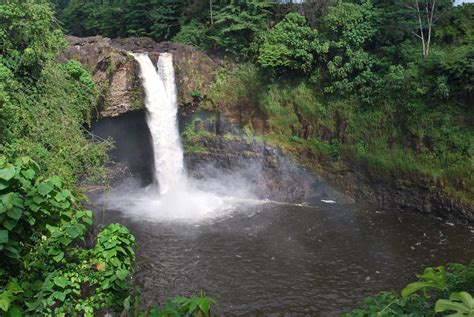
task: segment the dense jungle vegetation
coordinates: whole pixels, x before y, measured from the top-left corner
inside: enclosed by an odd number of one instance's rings
[[[309,149],[322,159],[327,158],[336,170],[339,162],[355,164],[380,178],[416,179],[434,184],[456,200],[471,206],[474,198],[473,155],[473,106],[474,47],[473,40],[474,3],[455,6],[452,1],[407,0],[365,1],[308,0],[298,4],[279,4],[269,0],[228,1],[180,0],[118,1],[72,1],[57,1],[56,7],[63,25],[69,33],[80,36],[101,34],[109,37],[148,36],[158,41],[164,40],[185,43],[225,57],[234,64],[222,70],[210,91],[194,93],[205,97],[202,107],[235,108],[264,117],[268,123],[262,132],[248,121],[241,124],[263,135],[269,140],[293,152]]]
[[[103,0],[1,0],[0,8],[0,315],[5,316],[48,316],[93,315],[109,308],[134,316],[143,315],[130,282],[134,258],[134,238],[123,225],[108,225],[94,238],[91,233],[92,213],[82,209],[83,197],[77,183],[84,179],[104,180],[109,143],[91,141],[85,131],[100,97],[90,75],[77,61],[60,62],[59,55],[66,46],[63,33],[84,36],[99,34],[110,37],[148,36],[158,41],[168,40],[191,45],[230,60],[228,66],[221,70],[209,91],[195,93],[204,96],[201,108],[234,107],[263,116],[268,124],[261,132],[248,121],[242,124],[290,151],[305,148],[328,158],[333,162],[356,162],[382,175],[420,177],[434,180],[438,186],[460,201],[472,205],[474,182],[473,172],[474,4],[455,6],[447,0],[362,0],[358,1],[308,0],[300,4],[280,4],[267,0]],[[401,295],[386,293],[369,298],[364,309],[352,312],[352,316],[433,315],[435,311],[456,311],[462,316],[472,316],[474,275],[472,265],[451,265],[446,273],[445,268],[429,269],[419,276],[421,281]],[[147,312],[149,316],[170,316],[208,313],[213,300],[200,296],[177,298]]]

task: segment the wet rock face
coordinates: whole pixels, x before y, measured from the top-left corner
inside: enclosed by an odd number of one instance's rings
[[[311,172],[307,171],[277,150],[251,139],[247,138],[237,124],[222,115],[211,115],[201,116],[195,112],[193,120],[188,120],[195,134],[202,135],[191,140],[184,139],[185,148],[191,149],[186,153],[187,168],[194,177],[202,177],[213,173],[213,169],[206,169],[207,163],[217,167],[221,170],[236,171],[255,184],[255,191],[261,197],[280,201],[307,202],[324,199],[336,200],[338,202],[349,202],[354,199],[389,208],[394,208],[409,211],[416,211],[463,222],[474,222],[474,209],[461,203],[444,192],[439,185],[428,179],[400,179],[371,172],[367,167],[355,162],[348,162],[337,170],[321,158],[313,157],[314,153],[298,153],[302,161],[310,162]],[[343,192],[334,191],[329,184]]]
[[[318,203],[322,200],[334,200],[340,203],[352,203],[352,199],[331,187],[327,182],[306,170],[299,164],[286,156],[279,150],[271,147],[256,138],[245,135],[241,129],[226,117],[210,113],[201,113],[197,112],[187,119],[187,129],[193,130],[190,137],[188,131],[184,132],[183,142],[185,153],[185,161],[188,174],[193,178],[202,179],[216,179],[219,184],[228,184],[228,188],[239,190],[247,190],[260,199],[267,199],[284,202],[303,203]]]
[[[431,214],[456,221],[467,222],[474,222],[474,210],[471,206],[465,205],[449,195],[441,189],[439,185],[428,179],[416,179],[404,180],[387,177],[383,179],[371,177],[371,173],[365,170],[364,166],[355,164],[344,171],[337,173],[332,173],[327,170],[323,170],[321,175],[339,188],[344,188],[344,192],[348,195],[358,200],[364,200],[377,205],[410,211],[417,211],[422,213]]]
[[[92,123],[91,132],[96,136],[102,139],[112,139],[114,143],[114,147],[110,150],[109,154],[111,161],[108,167],[109,171],[109,181],[112,186],[117,186],[127,181],[132,181],[141,185],[146,186],[153,182],[154,168],[152,141],[150,132],[146,123],[146,115],[144,109],[137,111],[131,112],[115,117],[108,117]]]
[[[312,175],[293,161],[286,157],[279,151],[266,145],[261,142],[237,136],[230,137],[226,136],[213,135],[201,139],[194,145],[202,147],[206,151],[186,152],[185,159],[188,173],[195,178],[213,178],[218,180],[222,176],[231,175],[229,187],[232,188],[242,182],[246,187],[241,190],[251,190],[254,195],[259,198],[285,202],[304,203],[318,202],[323,199],[332,200],[345,203],[352,201],[335,190],[324,181]]]
[[[86,38],[67,37],[70,44],[69,48],[62,58],[66,60],[72,59],[80,61],[91,73],[98,89],[102,95],[101,106],[98,117],[115,117],[127,112],[143,108],[143,100],[144,96],[143,89],[140,82],[138,65],[130,55],[124,50],[113,47],[110,39],[98,36]]]
[[[157,43],[149,38],[137,38],[117,39],[113,40],[99,36],[83,38],[69,36],[67,39],[70,45],[68,51],[60,58],[64,61],[72,59],[80,61],[92,74],[95,82],[103,98],[98,117],[115,117],[128,112],[144,108],[144,93],[141,83],[139,66],[129,52],[146,52],[156,64],[160,53],[169,52],[173,54],[178,90],[178,101],[181,106],[194,108],[205,96],[209,85],[213,79],[213,71],[220,64],[205,54],[196,50],[190,46],[165,42]]]

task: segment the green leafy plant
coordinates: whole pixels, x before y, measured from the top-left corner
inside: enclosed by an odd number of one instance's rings
[[[12,302],[16,300],[18,294],[22,293],[23,290],[18,283],[17,279],[12,279],[0,293],[0,310],[8,314],[13,317],[21,316],[21,312],[20,308],[16,306],[12,306]]]
[[[195,295],[189,298],[187,297],[177,297],[171,300],[167,300],[163,308],[157,316],[200,316],[210,316],[211,305],[216,302],[210,298],[203,296],[197,296]]]
[[[190,297],[179,296],[173,299],[167,299],[162,307],[154,306],[144,310],[139,308],[140,297],[139,295],[127,297],[124,302],[124,309],[121,316],[140,317],[144,316],[151,317],[207,317],[214,316],[211,310],[212,310],[216,303],[212,298],[205,296],[201,293],[200,295],[193,295]]]
[[[457,317],[474,317],[474,300],[470,294],[466,292],[460,292],[458,293],[452,293],[449,298],[449,300],[441,299],[436,302],[435,308],[435,312],[437,313],[449,311],[453,311],[456,312],[451,314],[448,316]]]
[[[465,291],[471,294],[474,293],[474,260],[472,262],[466,265],[458,263],[451,263],[448,265],[447,280],[448,287],[450,293],[455,292]]]
[[[408,285],[404,288],[403,297],[393,292],[383,292],[370,296],[365,299],[363,308],[353,310],[352,312],[343,314],[346,317],[403,316],[411,317],[422,316],[433,316],[437,313],[449,312],[448,316],[463,317],[472,317],[474,312],[474,301],[471,295],[467,291],[452,292],[452,290],[458,290],[466,287],[469,289],[472,285],[472,270],[474,267],[474,261],[469,264],[465,265],[455,263],[449,264],[447,272],[444,267],[430,268],[425,269],[423,274],[418,274],[420,281]],[[445,299],[448,289],[451,293],[449,300]],[[414,294],[420,290],[424,290],[418,294]]]
[[[91,317],[98,308],[120,308],[130,289],[129,281],[135,257],[133,249],[135,239],[124,226],[112,224],[102,229],[97,236],[95,246],[82,249],[81,244],[87,244],[85,237],[93,221],[91,211],[79,209],[79,204],[75,195],[64,187],[62,179],[56,175],[46,179],[38,175],[39,166],[31,159],[23,158],[10,163],[4,158],[0,158],[0,251],[2,255],[0,259],[0,309],[11,314],[31,315],[44,314],[69,314],[79,312]]]
[[[427,288],[431,288],[438,289],[443,291],[447,291],[446,278],[446,270],[444,266],[440,266],[436,268],[426,268],[422,274],[415,275],[419,278],[419,281],[408,284],[402,291],[401,293],[404,298],[420,290],[424,290]]]
[[[61,179],[56,176],[46,179],[37,176],[39,168],[37,164],[28,158],[17,159],[14,164],[7,163],[5,158],[0,158],[0,223],[3,227],[0,231],[0,249],[6,255],[0,261],[4,269],[16,264],[22,255],[22,246],[19,241],[26,238],[33,241],[37,238],[35,228],[46,230],[48,225],[54,224],[66,219],[70,220],[74,217],[72,208],[76,201],[71,192],[63,188]]]
[[[295,13],[290,13],[273,28],[268,32],[263,32],[260,37],[260,46],[258,50],[258,63],[263,68],[292,71],[307,73],[312,72],[315,65],[316,58],[319,53],[327,52],[328,46],[321,43],[317,31],[308,26],[305,17]]]
[[[343,317],[381,317],[398,316],[413,317],[430,315],[432,310],[426,299],[421,296],[414,294],[404,298],[393,292],[382,292],[373,296],[367,297],[364,301],[364,307],[360,309],[356,309],[349,313],[343,314]]]

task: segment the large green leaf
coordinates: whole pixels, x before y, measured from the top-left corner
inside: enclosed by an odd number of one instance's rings
[[[59,252],[57,255],[53,256],[53,258],[56,262],[60,262],[64,257],[64,252]]]
[[[5,296],[0,296],[0,309],[6,312],[9,310],[10,304],[11,302],[9,297]]]
[[[205,298],[201,298],[200,302],[199,303],[199,307],[202,312],[206,314],[209,312],[211,304],[211,301],[209,299]]]
[[[418,274],[417,276],[421,281],[410,283],[402,290],[401,294],[403,297],[407,297],[412,294],[422,289],[430,288],[434,288],[442,290],[446,290],[446,272],[444,267],[440,266],[435,269],[433,268],[426,268],[423,274]]]
[[[53,177],[49,178],[50,183],[55,186],[59,188],[62,186],[61,178],[58,176],[51,176]]]
[[[418,291],[419,290],[429,287],[435,287],[435,284],[432,282],[416,282],[408,284],[402,291],[401,294],[403,297],[407,297],[412,294]]]
[[[54,284],[62,288],[64,288],[69,284],[68,279],[67,281],[64,277],[60,276],[56,276],[53,281],[54,281]]]
[[[20,173],[26,178],[26,179],[31,180],[33,179],[35,175],[35,171],[33,169],[29,168],[30,169],[24,170]]]
[[[65,230],[68,235],[73,239],[74,239],[80,236],[82,233],[81,227],[78,225],[74,225],[76,226],[71,226],[69,227]]]
[[[3,226],[9,231],[12,231],[13,227],[14,229],[17,223],[17,221],[10,219],[8,219],[3,222]]]
[[[448,311],[453,311],[456,313],[448,315],[454,317],[474,317],[474,300],[470,294],[466,292],[462,292],[458,293],[451,293],[449,300],[443,299],[437,300],[435,307],[435,312],[438,313]]]
[[[23,316],[22,312],[19,307],[12,307],[8,312],[8,317],[21,317]]]
[[[8,242],[8,231],[6,230],[0,230],[0,244],[4,244]]]
[[[0,179],[0,190],[6,189],[9,185],[9,183],[7,181],[3,180]]]
[[[66,296],[67,295],[62,292],[57,291],[52,294],[55,299],[57,299],[62,302],[65,300]]]
[[[120,269],[122,270],[118,270],[116,273],[117,278],[121,280],[125,280],[129,273],[128,270],[124,269]]]
[[[21,217],[23,213],[23,210],[19,208],[11,208],[7,213],[7,215],[11,218],[15,220],[19,220]]]
[[[0,179],[2,179],[6,181],[9,181],[15,174],[15,167],[13,166],[8,166],[0,170]]]
[[[40,183],[38,186],[38,192],[42,195],[44,196],[51,192],[53,190],[53,186],[47,183]]]

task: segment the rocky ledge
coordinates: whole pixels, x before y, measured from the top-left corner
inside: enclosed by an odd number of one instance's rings
[[[111,39],[99,36],[83,38],[70,36],[66,38],[70,45],[68,50],[60,58],[64,61],[73,59],[80,62],[90,71],[102,97],[97,117],[115,117],[130,111],[138,110],[144,107],[144,94],[139,75],[139,65],[129,53],[134,52],[146,52],[155,63],[160,53],[167,52],[173,53],[173,60],[176,73],[176,78],[178,89],[179,104],[184,107],[191,107],[201,100],[206,94],[207,88],[213,79],[213,72],[219,65],[220,61],[209,56],[189,46],[167,42],[157,43],[149,38],[141,38]]]

